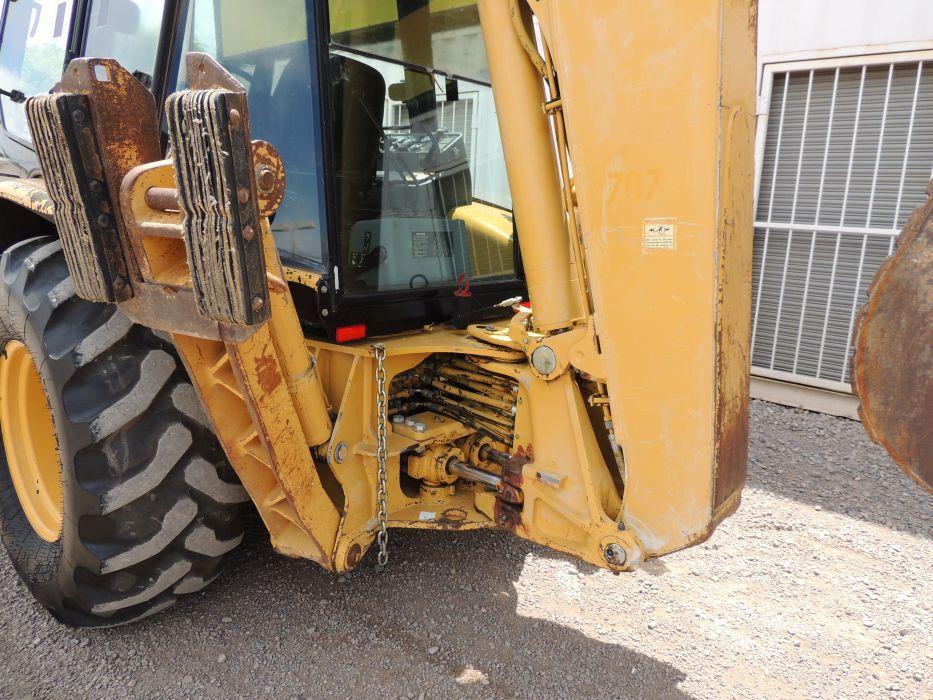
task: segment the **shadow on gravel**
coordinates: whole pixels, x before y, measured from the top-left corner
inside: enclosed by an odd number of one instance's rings
[[[747,483],[749,487],[766,490],[776,495],[925,538],[933,538],[933,500],[916,484],[901,472],[882,447],[871,442],[857,421],[788,408],[761,401],[751,401],[749,459]]]
[[[527,554],[549,558],[552,553],[503,533],[490,531],[457,533],[392,532],[390,565],[383,573],[374,573],[372,552],[344,582],[309,563],[282,558],[272,552],[266,535],[257,526],[229,569],[206,592],[136,626],[88,634],[92,645],[109,638],[109,646],[145,646],[140,652],[154,661],[153,675],[140,676],[136,690],[146,694],[166,683],[167,693],[198,696],[353,697],[436,697],[447,695],[486,697],[621,697],[688,698],[677,686],[686,678],[679,669],[628,648],[601,642],[566,627],[519,613],[516,586]],[[600,601],[611,616],[613,600]],[[220,652],[227,656],[222,667],[216,662]]]

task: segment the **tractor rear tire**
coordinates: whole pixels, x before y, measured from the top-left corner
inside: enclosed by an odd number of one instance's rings
[[[246,493],[226,461],[193,388],[172,347],[147,328],[133,324],[112,305],[88,302],[76,296],[59,240],[47,236],[17,243],[0,258],[0,422],[4,431],[0,468],[0,535],[18,573],[35,597],[60,621],[78,627],[109,626],[131,622],[166,608],[183,595],[200,590],[218,574],[227,555],[242,541]]]

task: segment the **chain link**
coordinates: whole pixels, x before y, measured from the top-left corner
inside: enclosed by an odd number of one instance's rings
[[[387,462],[388,458],[387,429],[387,414],[388,402],[385,365],[386,349],[381,343],[373,346],[376,363],[377,444],[376,456],[378,469],[377,473],[378,489],[377,495],[378,515],[378,526],[377,540],[379,548],[378,557],[378,567],[380,571],[388,562],[387,501]]]

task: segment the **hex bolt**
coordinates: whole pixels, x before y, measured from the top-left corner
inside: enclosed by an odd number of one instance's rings
[[[74,122],[79,125],[84,125],[87,121],[87,116],[86,112],[82,109],[74,109],[71,115]]]
[[[239,188],[237,194],[239,203],[245,204],[249,201],[250,195],[248,189],[244,188]]]
[[[275,186],[276,178],[275,173],[272,169],[265,165],[263,165],[258,168],[257,179],[257,184],[260,190],[265,193],[271,192]]]
[[[604,555],[608,563],[612,566],[619,567],[624,566],[627,556],[624,548],[620,545],[616,543],[609,544],[604,551]]]
[[[106,214],[100,214],[97,219],[97,223],[100,228],[105,228],[109,227],[111,222],[111,218]]]
[[[103,184],[100,180],[92,179],[89,183],[89,187],[92,194],[96,195],[100,195],[103,191]]]
[[[255,231],[252,226],[248,225],[242,229],[242,235],[244,240],[249,241],[253,240],[255,236]]]
[[[231,128],[238,129],[242,122],[241,113],[236,109],[231,109],[229,113],[229,123]]]
[[[126,284],[126,279],[122,276],[118,275],[113,278],[113,286],[115,290],[119,291],[125,288]]]
[[[340,464],[345,460],[347,453],[348,449],[348,445],[344,442],[340,442],[336,447],[334,453],[334,459],[336,463]]]
[[[258,311],[263,308],[264,304],[264,300],[260,297],[256,296],[253,300],[252,304],[252,308],[254,311]]]

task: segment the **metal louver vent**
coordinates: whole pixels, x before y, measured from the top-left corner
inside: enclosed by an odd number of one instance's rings
[[[806,384],[848,390],[852,324],[878,265],[893,249],[897,235],[913,209],[925,201],[925,190],[933,172],[933,61],[915,61],[788,71],[773,73],[756,211],[754,256],[752,372],[758,375],[785,377]]]

